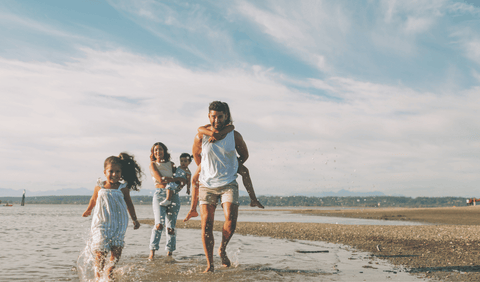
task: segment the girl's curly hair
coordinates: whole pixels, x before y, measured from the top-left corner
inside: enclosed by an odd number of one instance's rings
[[[122,177],[127,183],[128,188],[135,191],[139,191],[141,185],[143,172],[141,168],[134,158],[134,156],[129,154],[125,152],[121,152],[118,157],[116,156],[111,156],[106,159],[104,163],[104,169],[110,164],[117,164],[121,166],[122,170]]]

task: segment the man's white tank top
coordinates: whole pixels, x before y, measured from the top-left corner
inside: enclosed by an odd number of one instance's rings
[[[225,138],[221,140],[212,143],[208,142],[209,136],[204,135],[202,141],[202,151],[201,170],[199,180],[204,186],[211,188],[217,188],[228,184],[237,179],[238,163],[235,146],[234,130],[227,134]]]

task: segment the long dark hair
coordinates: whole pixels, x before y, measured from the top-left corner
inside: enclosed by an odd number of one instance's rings
[[[170,152],[169,154],[168,149],[163,143],[159,142],[155,142],[157,143],[154,143],[151,149],[151,153],[150,157],[151,161],[161,161],[156,159],[154,155],[154,148],[158,145],[159,145],[163,148],[164,152],[164,158],[162,158],[166,161],[170,161],[171,159]]]
[[[122,177],[127,183],[128,188],[135,191],[139,191],[141,184],[142,180],[141,180],[143,173],[141,168],[135,160],[133,155],[130,155],[125,152],[121,152],[118,157],[116,156],[111,156],[106,159],[104,163],[104,167],[106,170],[107,165],[117,164],[121,166],[122,170]]]

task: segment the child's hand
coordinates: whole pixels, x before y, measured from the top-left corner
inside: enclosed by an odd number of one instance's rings
[[[213,136],[211,137],[210,137],[208,141],[209,143],[213,143],[217,141],[217,139]]]
[[[133,220],[134,230],[139,229],[140,225],[141,224],[137,221],[139,220],[135,220],[134,222]]]
[[[176,180],[172,177],[162,177],[162,183],[169,183],[174,181]]]
[[[82,215],[82,217],[87,217],[91,214],[91,210],[86,210]]]

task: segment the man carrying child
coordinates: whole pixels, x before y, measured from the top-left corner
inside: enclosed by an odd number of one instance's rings
[[[195,136],[193,147],[193,155],[196,163],[200,170],[200,174],[196,173],[192,180],[194,184],[194,189],[199,189],[197,193],[193,193],[192,198],[196,194],[199,198],[200,203],[202,230],[202,240],[207,259],[207,267],[205,272],[214,272],[213,258],[214,240],[213,234],[214,216],[218,200],[221,200],[222,205],[225,216],[225,222],[223,226],[222,241],[218,251],[222,261],[222,266],[229,267],[231,263],[227,256],[226,251],[227,245],[235,231],[238,214],[239,198],[238,185],[236,181],[239,162],[245,162],[248,157],[248,151],[245,143],[241,135],[236,131],[231,131],[221,139],[214,142],[209,142],[209,136],[199,133]],[[229,123],[229,110],[227,104],[219,101],[215,101],[210,104],[208,117],[212,128],[220,131]],[[237,159],[237,152],[240,157]],[[196,185],[199,181],[199,187]]]

